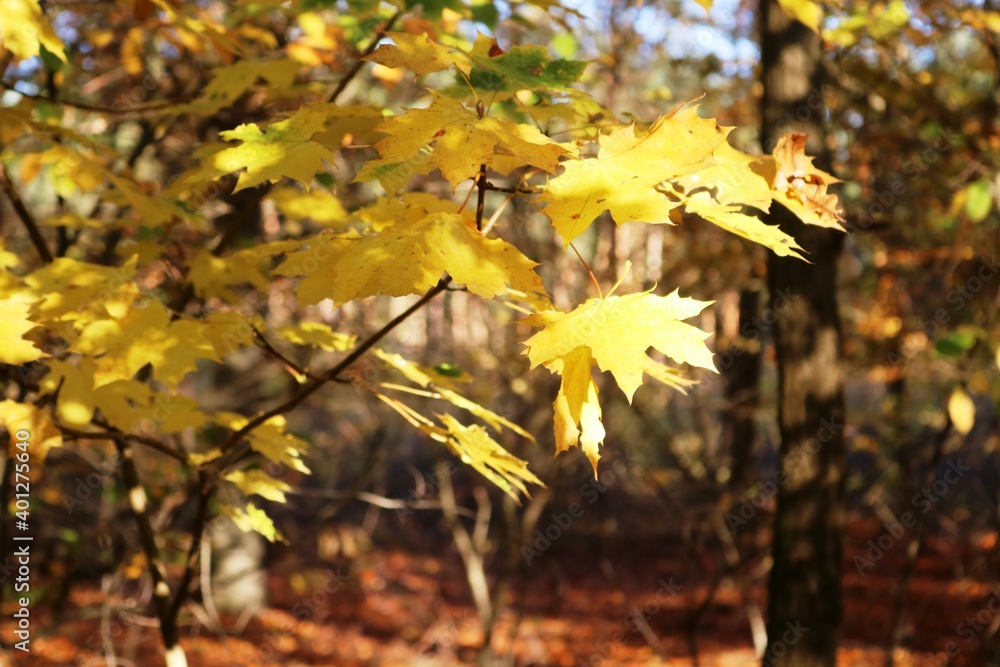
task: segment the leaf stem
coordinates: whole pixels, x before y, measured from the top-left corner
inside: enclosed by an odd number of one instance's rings
[[[520,188],[504,187],[495,185],[489,181],[485,181],[482,186],[484,189],[498,192],[518,194],[537,194],[537,190],[526,188]]]
[[[602,290],[598,281],[591,268],[573,243],[570,243],[570,246],[581,262],[584,266],[591,280],[595,286],[601,299],[604,298]]]

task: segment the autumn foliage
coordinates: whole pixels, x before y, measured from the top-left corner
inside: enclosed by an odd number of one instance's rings
[[[579,304],[554,304],[531,256],[504,238],[510,198],[522,198],[536,211],[529,225],[547,225],[567,249],[597,220],[672,225],[695,216],[784,256],[803,257],[794,239],[757,217],[774,206],[786,206],[808,224],[841,229],[836,197],[826,189],[837,180],[812,165],[801,135],[787,135],[768,156],[746,153],[727,141],[730,129],[700,115],[696,103],[680,104],[648,124],[625,120],[590,97],[580,84],[588,63],[553,58],[544,46],[509,45],[456,30],[456,21],[474,11],[450,2],[388,8],[377,2],[352,2],[349,15],[323,9],[326,3],[242,3],[215,11],[164,0],[137,1],[97,18],[61,11],[59,18],[81,31],[91,52],[116,58],[142,98],[87,99],[87,82],[100,74],[89,70],[79,43],[67,44],[35,0],[3,0],[0,61],[21,63],[25,78],[44,68],[53,84],[47,92],[26,84],[0,106],[0,182],[19,219],[17,232],[8,221],[0,250],[0,359],[20,389],[0,404],[0,424],[33,433],[38,471],[48,450],[90,440],[116,441],[126,457],[136,447],[179,469],[202,501],[194,542],[211,513],[220,512],[273,540],[281,537],[254,497],[283,501],[287,486],[266,463],[305,472],[306,439],[286,431],[285,417],[313,393],[348,383],[373,396],[512,495],[528,493],[540,480],[497,441],[505,430],[531,439],[520,426],[465,397],[449,369],[423,367],[379,346],[396,325],[446,289],[509,306],[510,319],[536,330],[523,341],[529,361],[562,378],[552,409],[556,448],[581,447],[597,472],[605,432],[594,370],[609,374],[629,401],[647,378],[681,391],[690,385],[684,365],[715,370],[706,332],[687,322],[709,303],[682,296],[669,284],[630,294],[613,287]],[[294,376],[294,389],[269,411],[248,415],[210,407],[213,374],[199,380],[206,361],[225,366],[236,352],[255,347]],[[356,337],[331,328],[318,313],[363,299],[417,296],[396,319],[372,323],[367,336]],[[350,103],[350,85],[370,66],[386,85],[406,70],[427,90],[395,114],[388,105]],[[221,197],[276,210],[283,225],[260,234],[239,211],[224,218],[211,203]],[[183,600],[196,550],[192,546],[181,574],[167,578],[173,613]],[[170,68],[195,67],[203,74],[196,90],[172,90]],[[285,322],[260,316],[254,294],[284,305]],[[440,411],[424,415],[406,403],[411,393],[440,399]],[[123,146],[107,129],[136,121],[140,136]],[[350,372],[365,354],[382,360],[378,375]],[[221,487],[237,488],[240,502],[214,502]],[[178,145],[194,128],[206,128],[198,145]],[[294,361],[314,358],[330,361],[319,368]]]

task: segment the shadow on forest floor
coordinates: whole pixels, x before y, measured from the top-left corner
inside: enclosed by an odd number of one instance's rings
[[[271,607],[253,620],[239,637],[222,637],[208,630],[190,614],[184,615],[183,640],[191,667],[266,666],[352,666],[455,665],[473,662],[481,636],[458,557],[450,549],[421,554],[375,549],[333,595],[316,594],[331,571],[286,559],[274,565],[269,577]],[[610,559],[602,568],[598,546],[559,544],[532,564],[525,596],[520,581],[514,584],[515,599],[499,622],[493,646],[501,653],[514,649],[519,666],[693,665],[687,628],[692,610],[701,604],[723,559],[708,554],[695,564],[680,545],[661,542],[604,547]],[[928,536],[909,589],[904,647],[896,657],[899,667],[942,666],[945,647],[952,641],[959,651],[947,664],[952,667],[984,664],[979,642],[989,639],[989,625],[997,620],[991,612],[985,629],[975,632],[975,614],[982,616],[991,588],[969,574],[959,577],[975,549],[995,550],[996,544],[978,544],[972,551],[943,536]],[[884,646],[906,543],[894,544],[860,576],[855,557],[866,558],[871,538],[877,540],[883,529],[873,520],[853,518],[845,558],[845,618],[839,666],[855,667],[884,665]],[[94,586],[80,586],[73,591],[59,627],[52,627],[52,610],[32,610],[32,654],[15,655],[13,664],[46,667],[107,664],[101,653],[100,591]],[[756,665],[742,594],[731,582],[723,582],[695,632],[701,667]],[[105,627],[114,644],[119,665],[160,665],[156,628],[112,614]],[[662,647],[660,659],[629,615],[638,609]],[[758,576],[748,592],[762,606],[765,599],[766,576]],[[675,583],[675,593],[656,595],[661,583]],[[520,613],[516,640],[510,635]]]

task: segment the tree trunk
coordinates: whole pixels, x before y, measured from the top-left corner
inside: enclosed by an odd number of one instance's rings
[[[756,437],[756,414],[758,407],[758,389],[761,354],[760,335],[755,324],[759,310],[760,294],[759,289],[744,289],[739,292],[736,306],[723,309],[720,315],[716,340],[721,353],[719,367],[724,384],[725,409],[722,415],[722,443],[731,456],[729,487],[734,504],[739,505],[756,480],[756,468],[753,456]]]
[[[832,667],[836,661],[836,647],[842,613],[841,584],[843,508],[845,466],[843,377],[840,367],[841,339],[836,297],[836,267],[843,240],[841,232],[804,225],[784,207],[774,205],[768,219],[792,235],[807,252],[810,263],[769,255],[768,282],[775,322],[775,343],[779,378],[780,474],[773,542],[773,564],[769,583],[768,646],[762,663],[767,667]],[[824,161],[821,48],[818,35],[788,17],[775,0],[761,0],[763,97],[761,143],[769,153],[784,130],[810,134],[809,154],[818,155],[817,166],[828,168]]]

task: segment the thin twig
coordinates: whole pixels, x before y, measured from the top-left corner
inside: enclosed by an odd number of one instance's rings
[[[304,377],[314,381],[319,379],[307,371],[275,349],[258,329],[254,326],[253,330],[255,337],[259,343],[259,347],[267,353],[274,357],[284,364],[287,368],[297,374],[300,378]]]
[[[371,54],[377,47],[379,43],[385,36],[402,13],[402,9],[395,12],[382,26],[363,53],[361,53],[352,68],[348,71],[340,81],[337,86],[328,97],[328,102],[333,103],[346,88],[349,83],[359,72],[365,62],[363,58]]]
[[[0,88],[9,90],[27,99],[48,102],[87,111],[111,115],[123,115],[131,113],[139,113],[166,107],[179,102],[175,102],[168,100],[160,100],[139,105],[132,106],[128,108],[120,109],[59,98],[55,96],[43,94],[31,94],[23,92],[7,82],[0,81]]]
[[[482,233],[485,202],[485,196],[487,191],[486,168],[486,164],[481,164],[478,177],[476,183],[478,189],[477,196],[476,222],[477,230]]]
[[[148,499],[135,465],[132,450],[123,438],[119,438],[114,441],[120,457],[120,469],[128,490],[129,505],[139,529],[141,545],[147,560],[154,587],[153,594],[157,616],[160,622],[160,632],[166,652],[169,656],[180,651],[179,636],[175,615],[171,614],[170,595],[170,588],[166,578],[166,570],[162,562],[148,511]]]
[[[55,424],[62,434],[76,440],[99,440],[116,441],[123,438],[143,444],[157,451],[183,463],[187,463],[187,457],[185,453],[177,450],[160,441],[150,437],[131,434],[127,434],[99,420],[94,421],[99,425],[109,430],[103,431],[81,431],[59,424]]]
[[[422,297],[409,308],[388,323],[362,343],[340,362],[323,375],[303,386],[291,397],[281,404],[254,418],[231,436],[221,448],[228,455],[215,461],[216,470],[223,470],[240,459],[245,452],[245,448],[235,448],[249,432],[276,416],[281,415],[295,408],[328,382],[342,380],[338,377],[351,366],[392,330],[425,305],[438,294],[446,290],[452,278],[446,275]]]
[[[28,231],[30,238],[43,262],[47,264],[53,262],[53,256],[46,243],[34,218],[23,202],[14,186],[4,165],[0,164],[0,187],[5,190],[16,212]]]
[[[180,610],[186,599],[191,582],[194,576],[195,567],[203,538],[204,529],[209,519],[211,501],[218,487],[214,480],[204,471],[199,471],[198,476],[199,495],[192,540],[186,556],[184,572],[179,583],[174,597],[169,606],[169,612],[175,623]]]
[[[484,180],[481,187],[485,188],[486,190],[513,194],[537,194],[538,190],[527,188],[520,188],[496,186],[488,181]]]

